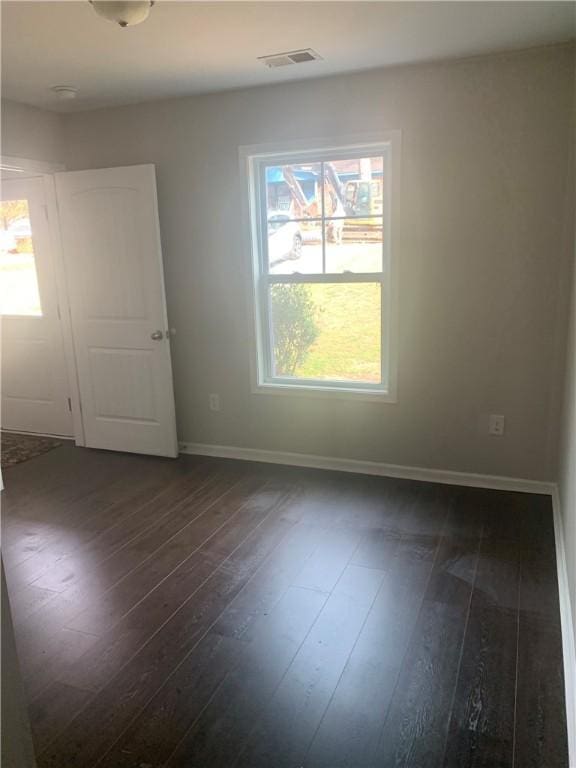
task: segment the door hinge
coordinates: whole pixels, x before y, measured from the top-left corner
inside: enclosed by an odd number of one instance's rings
[[[68,404],[68,408],[71,413],[72,411],[72,405],[71,398],[69,397],[67,398]]]
[[[61,320],[61,311],[60,306],[61,305],[57,304],[57,315],[59,320]]]

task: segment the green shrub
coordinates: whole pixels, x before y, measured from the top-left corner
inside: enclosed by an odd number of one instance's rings
[[[271,310],[273,326],[273,338],[275,369],[276,376],[293,376],[306,357],[308,351],[317,338],[319,332],[316,322],[316,307],[310,293],[309,286],[301,284],[274,284],[271,289]]]

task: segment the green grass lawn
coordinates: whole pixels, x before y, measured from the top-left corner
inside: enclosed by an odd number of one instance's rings
[[[380,354],[381,316],[379,284],[312,284],[308,286],[312,300],[316,306],[316,322],[319,332],[318,337],[309,350],[304,363],[297,368],[295,375],[302,378],[339,379],[357,381],[380,382]]]

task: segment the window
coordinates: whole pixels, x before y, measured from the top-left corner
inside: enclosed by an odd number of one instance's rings
[[[28,200],[6,200],[0,202],[0,315],[11,315],[41,316],[42,314],[31,229]]]
[[[256,341],[255,382],[257,391],[352,393],[392,400],[394,396],[393,270],[394,182],[397,175],[397,136],[391,134],[383,141],[309,149],[259,153],[255,147],[241,151],[249,189]]]

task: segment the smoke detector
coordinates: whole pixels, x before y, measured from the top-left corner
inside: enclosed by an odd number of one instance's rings
[[[61,100],[72,100],[76,98],[78,94],[78,90],[76,87],[68,85],[55,85],[49,89]]]
[[[296,64],[300,64],[317,60],[322,60],[322,58],[317,52],[310,48],[280,53],[259,57],[258,58],[259,61],[269,68],[277,68]]]

